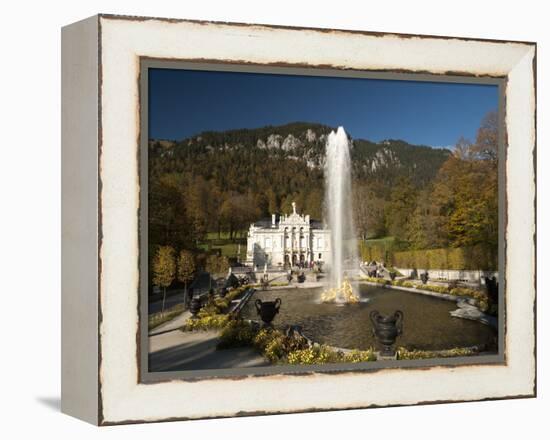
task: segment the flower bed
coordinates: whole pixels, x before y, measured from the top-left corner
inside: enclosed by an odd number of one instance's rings
[[[223,298],[211,298],[206,305],[200,309],[196,318],[190,318],[182,328],[183,331],[204,330],[223,329],[231,319],[231,317],[227,312],[232,300],[236,299],[250,287],[248,286],[242,286],[232,290]]]
[[[326,345],[313,344],[301,335],[295,334],[286,334],[279,330],[271,328],[261,328],[258,323],[243,320],[227,311],[232,300],[236,298],[246,290],[248,286],[231,291],[225,298],[218,298],[212,299],[200,310],[196,319],[189,319],[182,331],[203,330],[220,330],[220,338],[217,349],[224,349],[242,347],[252,347],[273,364],[307,365],[333,363],[354,363],[376,361],[375,351],[372,347],[366,350],[353,350],[345,352]],[[470,348],[458,348],[441,351],[421,351],[398,348],[398,359],[425,359],[441,357],[466,356],[477,354],[477,350]],[[374,279],[366,279],[381,284],[408,287],[404,282]],[[458,296],[467,293],[461,290],[454,293]]]
[[[248,346],[254,347],[259,353],[271,362],[277,364],[284,364],[303,365],[333,363],[352,363],[372,361],[376,360],[374,350],[356,350],[346,353],[341,352],[325,345],[316,345],[310,346],[305,338],[293,335],[286,335],[279,330],[268,328],[259,329],[258,325],[242,320],[231,320],[222,330],[218,347],[220,349]]]
[[[447,350],[434,351],[412,350],[408,350],[402,346],[397,349],[397,359],[400,360],[428,359],[439,358],[444,358],[464,356],[471,356],[476,355],[480,352],[476,347],[460,348],[455,348]]]
[[[354,363],[376,361],[376,355],[374,349],[364,350],[352,350],[351,352],[345,353],[333,349],[324,345],[320,345],[301,350],[290,352],[287,357],[288,364],[298,364],[300,365],[332,363]]]

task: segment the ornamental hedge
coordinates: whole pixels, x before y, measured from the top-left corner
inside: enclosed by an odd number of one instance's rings
[[[360,248],[361,256],[363,261],[374,261],[384,262],[388,265],[400,268],[409,268],[451,270],[497,270],[497,251],[487,246],[479,245],[470,247],[456,248],[444,248],[420,250],[401,250],[399,245],[394,242],[386,242],[371,243],[360,242]]]
[[[423,250],[401,251],[392,254],[392,263],[394,267],[451,270],[497,270],[497,256],[495,251],[484,246],[475,246],[466,248],[446,248]]]

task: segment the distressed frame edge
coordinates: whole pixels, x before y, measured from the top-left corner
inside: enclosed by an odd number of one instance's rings
[[[537,340],[537,239],[537,203],[538,199],[537,182],[537,101],[537,66],[538,46],[536,42],[524,43],[528,49],[524,55],[508,73],[505,87],[508,91],[510,74],[520,65],[524,58],[531,58],[530,67],[530,88],[526,93],[532,94],[532,108],[528,109],[529,124],[532,131],[532,137],[531,142],[526,142],[530,148],[530,152],[531,161],[530,168],[531,176],[524,176],[527,178],[532,178],[532,192],[529,192],[530,202],[532,207],[529,211],[533,217],[532,230],[532,240],[529,247],[532,252],[532,287],[531,285],[533,295],[532,302],[532,335],[533,349],[532,356],[533,378],[532,388],[529,394],[522,396],[510,396],[506,398],[537,398],[538,394],[537,384],[538,372],[538,364],[537,353],[538,349]],[[505,189],[504,197],[506,205],[506,237],[509,233],[509,220],[508,215],[510,202],[509,197],[508,184]],[[504,127],[507,128],[503,134],[505,136],[506,156],[505,168],[509,163],[509,152],[510,148],[508,126],[505,121]],[[508,247],[508,241],[505,240],[506,248],[504,253],[507,259],[509,254]],[[506,102],[503,117],[506,119],[508,112],[508,106]],[[507,276],[511,266],[507,265]],[[506,325],[507,321],[505,319],[505,332],[508,332]],[[507,94],[505,91],[505,99],[507,100]],[[506,314],[507,304],[504,310]]]
[[[85,270],[90,267],[95,268],[99,259],[99,213],[98,206],[100,199],[97,183],[100,174],[98,169],[99,127],[100,122],[98,101],[99,51],[99,17],[97,15],[63,27],[61,34],[62,106],[61,119],[62,201],[62,246],[61,269],[62,274],[61,377],[61,412],[95,425],[100,424],[99,364],[99,352],[100,348],[97,317],[100,312],[99,301],[99,279],[97,271]],[[84,287],[77,275],[84,274],[88,284]],[[83,151],[88,160],[82,159]]]
[[[533,393],[532,397],[536,398],[538,394],[538,381],[537,383],[538,373],[537,350],[538,349],[537,324],[537,278],[538,274],[537,270],[538,252],[537,238],[538,234],[537,226],[538,198],[537,181],[538,177],[537,172],[538,159],[537,154],[538,143],[537,132],[537,114],[538,110],[537,79],[537,68],[538,46],[536,42],[533,45],[534,51],[532,63],[533,87],[534,98],[533,119],[534,141],[532,155],[534,193],[533,201],[534,219],[533,242],[534,251],[533,284],[534,293],[533,310],[533,321],[534,343],[533,353],[534,361],[534,374]]]
[[[190,23],[204,25],[216,25],[236,27],[261,27],[275,30],[310,31],[325,33],[338,33],[364,35],[377,37],[392,36],[400,38],[412,38],[450,40],[493,43],[504,43],[524,45],[536,45],[536,41],[516,40],[508,40],[484,38],[424,34],[404,33],[389,31],[370,31],[355,29],[329,28],[292,25],[284,25],[260,23],[194,19],[161,17],[119,14],[103,13],[98,14],[99,19],[106,19],[126,21],[137,21],[141,22],[152,21],[157,21],[169,23]]]

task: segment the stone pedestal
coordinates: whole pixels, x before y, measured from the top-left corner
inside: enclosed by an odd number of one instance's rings
[[[379,352],[375,352],[377,362],[378,361],[397,360],[397,352],[392,356],[385,355],[381,354],[381,352],[377,351]]]
[[[307,272],[307,281],[313,282],[317,282],[317,273],[313,272],[309,272],[308,274]]]

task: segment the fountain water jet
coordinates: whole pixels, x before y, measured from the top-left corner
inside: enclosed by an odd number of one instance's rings
[[[352,288],[350,283],[345,274],[344,262],[358,263],[357,255],[356,236],[353,221],[351,186],[351,174],[350,143],[343,127],[338,127],[337,131],[329,134],[326,145],[325,168],[325,206],[327,223],[331,231],[331,237],[330,250],[331,254],[330,281],[329,289],[323,292],[321,299],[323,302],[354,303],[359,301]]]

